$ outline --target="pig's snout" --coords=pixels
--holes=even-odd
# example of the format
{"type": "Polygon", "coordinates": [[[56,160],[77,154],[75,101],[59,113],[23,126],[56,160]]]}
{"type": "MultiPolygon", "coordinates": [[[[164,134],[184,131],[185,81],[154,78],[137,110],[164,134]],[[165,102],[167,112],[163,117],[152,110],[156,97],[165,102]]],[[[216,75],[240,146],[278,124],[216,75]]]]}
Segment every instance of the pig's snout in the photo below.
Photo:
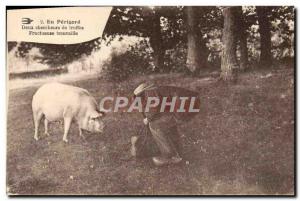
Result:
{"type": "Polygon", "coordinates": [[[99,132],[101,132],[101,134],[104,130],[105,126],[103,122],[101,122],[99,126],[99,132]]]}
{"type": "Polygon", "coordinates": [[[105,126],[103,122],[101,121],[97,121],[97,123],[95,125],[95,132],[100,133],[102,133],[104,129],[105,126]]]}

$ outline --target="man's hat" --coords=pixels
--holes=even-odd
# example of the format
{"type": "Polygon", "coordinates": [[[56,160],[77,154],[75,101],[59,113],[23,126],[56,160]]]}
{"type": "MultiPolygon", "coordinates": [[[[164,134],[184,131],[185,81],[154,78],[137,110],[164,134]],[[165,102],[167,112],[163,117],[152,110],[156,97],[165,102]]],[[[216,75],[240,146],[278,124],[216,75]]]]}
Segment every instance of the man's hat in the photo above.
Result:
{"type": "Polygon", "coordinates": [[[154,84],[149,84],[143,83],[141,84],[135,89],[133,93],[135,94],[133,95],[137,95],[136,96],[140,94],[146,90],[154,89],[155,88],[154,84]]]}

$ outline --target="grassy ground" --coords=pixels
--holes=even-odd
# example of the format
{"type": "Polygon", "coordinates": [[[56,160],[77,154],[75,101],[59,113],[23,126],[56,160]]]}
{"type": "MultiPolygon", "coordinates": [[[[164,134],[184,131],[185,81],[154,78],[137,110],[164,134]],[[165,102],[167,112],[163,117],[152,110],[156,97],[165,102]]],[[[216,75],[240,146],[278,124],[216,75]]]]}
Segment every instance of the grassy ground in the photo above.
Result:
{"type": "MultiPolygon", "coordinates": [[[[294,194],[294,86],[292,69],[277,69],[279,70],[245,73],[240,76],[237,85],[228,85],[212,77],[197,78],[180,75],[158,75],[149,77],[159,83],[185,87],[198,91],[201,95],[202,105],[201,113],[190,122],[180,125],[179,129],[182,136],[184,151],[184,162],[179,165],[159,168],[153,166],[149,159],[139,160],[129,159],[129,144],[130,138],[142,124],[140,114],[115,113],[108,114],[105,120],[107,124],[105,132],[101,135],[94,135],[86,133],[86,140],[80,139],[75,125],[71,128],[68,144],[63,143],[62,138],[63,126],[59,123],[50,124],[51,137],[43,136],[43,125],[41,129],[41,139],[36,142],[33,138],[33,127],[31,107],[31,99],[38,86],[10,90],[8,109],[7,136],[7,185],[9,194],[104,194],[108,195],[131,194],[146,194],[150,195],[165,194],[285,194],[294,194]]],[[[118,84],[95,79],[74,82],[71,84],[88,89],[98,100],[105,95],[129,94],[146,77],[139,77],[118,84]]]]}

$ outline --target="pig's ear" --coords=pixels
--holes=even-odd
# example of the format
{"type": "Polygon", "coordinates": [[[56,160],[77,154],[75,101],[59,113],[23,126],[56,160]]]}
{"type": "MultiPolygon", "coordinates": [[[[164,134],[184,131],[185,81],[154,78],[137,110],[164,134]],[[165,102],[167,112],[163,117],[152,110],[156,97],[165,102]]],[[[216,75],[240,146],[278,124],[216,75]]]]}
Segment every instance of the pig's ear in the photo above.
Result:
{"type": "Polygon", "coordinates": [[[95,112],[92,112],[89,116],[90,119],[96,119],[100,117],[101,117],[100,112],[99,114],[96,110],[95,112]]]}
{"type": "Polygon", "coordinates": [[[97,113],[99,113],[99,117],[101,117],[105,116],[105,113],[101,111],[99,112],[97,113]]]}
{"type": "Polygon", "coordinates": [[[101,112],[98,111],[94,111],[96,112],[91,113],[89,117],[91,119],[98,119],[96,118],[102,117],[106,114],[105,113],[100,111],[101,112]]]}

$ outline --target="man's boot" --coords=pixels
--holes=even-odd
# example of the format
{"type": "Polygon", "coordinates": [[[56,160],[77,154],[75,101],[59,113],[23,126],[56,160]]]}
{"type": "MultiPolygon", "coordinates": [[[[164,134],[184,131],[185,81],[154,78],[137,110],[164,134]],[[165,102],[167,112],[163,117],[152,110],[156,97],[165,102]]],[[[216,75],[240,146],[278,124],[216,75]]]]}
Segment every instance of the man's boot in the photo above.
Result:
{"type": "Polygon", "coordinates": [[[181,162],[182,160],[182,158],[178,155],[174,156],[169,158],[160,156],[154,157],[152,159],[153,161],[156,166],[160,166],[172,164],[176,164],[181,162]]]}
{"type": "Polygon", "coordinates": [[[136,157],[137,153],[136,147],[136,143],[139,137],[140,136],[132,136],[131,139],[131,150],[130,151],[132,156],[136,157]]]}

